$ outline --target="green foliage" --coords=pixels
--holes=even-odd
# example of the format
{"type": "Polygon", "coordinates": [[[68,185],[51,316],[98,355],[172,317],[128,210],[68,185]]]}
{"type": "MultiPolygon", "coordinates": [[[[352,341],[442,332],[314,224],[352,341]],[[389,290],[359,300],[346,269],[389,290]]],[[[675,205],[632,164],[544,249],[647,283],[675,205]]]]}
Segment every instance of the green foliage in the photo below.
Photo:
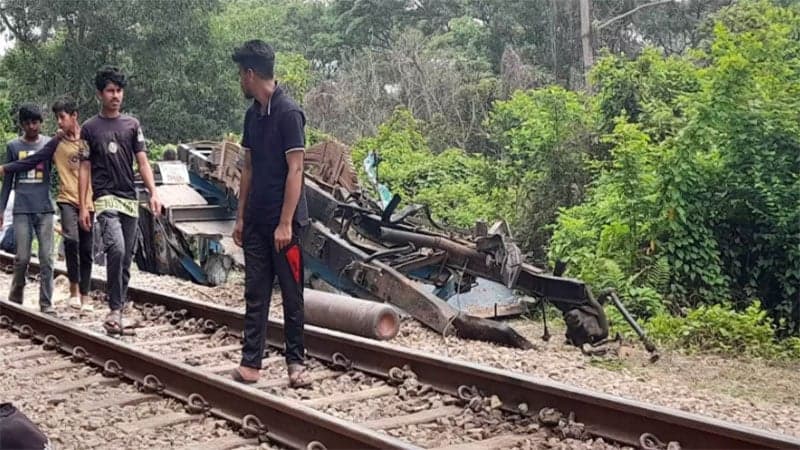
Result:
{"type": "Polygon", "coordinates": [[[298,42],[307,38],[295,40],[291,38],[298,35],[299,31],[289,26],[289,12],[300,13],[302,2],[292,1],[287,3],[275,1],[236,0],[228,3],[219,15],[213,16],[210,20],[211,51],[216,62],[219,66],[218,81],[231,99],[230,104],[235,106],[241,96],[235,66],[231,61],[230,55],[234,48],[251,39],[261,39],[269,43],[276,50],[275,67],[275,76],[294,98],[301,102],[311,82],[311,69],[309,60],[302,54],[296,51],[298,42]]]}
{"type": "Polygon", "coordinates": [[[310,126],[306,126],[305,132],[306,138],[306,148],[309,148],[318,143],[334,139],[334,137],[327,134],[315,128],[310,126]]]}
{"type": "Polygon", "coordinates": [[[159,161],[163,160],[163,155],[167,149],[171,149],[177,152],[177,147],[172,144],[149,144],[148,147],[148,159],[152,162],[159,161]]]}
{"type": "Polygon", "coordinates": [[[186,136],[207,136],[215,131],[222,132],[211,108],[204,108],[216,100],[213,89],[200,82],[206,75],[215,73],[209,60],[197,57],[208,45],[207,21],[217,7],[217,0],[178,0],[171,2],[131,2],[119,0],[102,1],[98,0],[51,2],[40,0],[6,0],[1,14],[17,44],[3,56],[2,67],[8,79],[12,103],[33,102],[47,107],[58,97],[67,94],[79,101],[81,117],[86,118],[96,113],[95,89],[92,82],[95,71],[104,64],[120,65],[129,76],[130,82],[126,89],[125,110],[140,118],[147,136],[158,141],[177,140],[186,136]]]}
{"type": "Polygon", "coordinates": [[[86,118],[98,112],[92,80],[96,69],[105,64],[120,65],[130,77],[130,84],[126,87],[124,109],[141,120],[146,137],[160,143],[220,138],[226,130],[241,128],[242,112],[247,105],[239,89],[236,68],[230,58],[233,48],[247,39],[263,38],[276,48],[276,75],[290,94],[300,101],[313,81],[310,61],[300,51],[305,38],[296,27],[291,26],[290,12],[301,16],[317,8],[299,1],[291,2],[240,0],[226,2],[222,8],[217,0],[179,0],[172,2],[139,2],[86,0],[78,3],[65,1],[53,5],[43,1],[9,0],[3,12],[12,24],[19,24],[16,44],[3,58],[2,67],[8,75],[10,99],[14,104],[29,100],[47,106],[57,97],[66,94],[78,99],[81,116],[86,118]],[[35,27],[46,30],[53,29],[52,33],[37,33],[35,27]],[[43,74],[31,78],[30,73],[43,74]]]}
{"type": "Polygon", "coordinates": [[[673,286],[676,295],[697,291],[707,299],[728,297],[728,287],[732,287],[736,303],[746,304],[749,298],[759,297],[776,317],[790,317],[800,281],[800,129],[798,125],[800,82],[800,43],[797,38],[800,28],[800,16],[788,9],[777,8],[766,2],[747,2],[737,7],[738,18],[749,17],[732,29],[719,21],[714,30],[715,39],[705,59],[709,64],[702,72],[702,88],[687,112],[687,124],[680,139],[673,144],[664,183],[665,203],[670,239],[665,248],[676,271],[673,286]]]}
{"type": "Polygon", "coordinates": [[[376,136],[362,139],[353,148],[354,163],[361,171],[361,164],[369,151],[377,151],[381,161],[378,169],[379,181],[387,185],[392,192],[400,195],[408,203],[422,203],[430,205],[434,217],[447,224],[463,227],[471,227],[477,219],[492,220],[502,217],[505,193],[502,188],[495,187],[494,178],[495,169],[485,157],[467,154],[461,149],[449,149],[438,154],[432,153],[423,137],[418,123],[407,109],[398,109],[386,123],[380,126],[376,136]]]}
{"type": "MultiPolygon", "coordinates": [[[[610,161],[594,164],[600,171],[599,177],[589,192],[585,203],[562,211],[558,218],[549,249],[551,261],[560,260],[568,262],[568,274],[586,281],[597,291],[611,287],[616,288],[622,301],[634,316],[644,318],[665,311],[665,305],[661,293],[669,274],[669,266],[664,258],[655,257],[652,253],[656,231],[658,205],[656,196],[657,180],[654,175],[654,168],[659,160],[656,149],[650,145],[649,137],[636,125],[619,118],[612,134],[603,137],[603,141],[612,145],[610,161]]],[[[612,324],[621,324],[621,316],[616,319],[612,313],[612,324]]]]}
{"type": "Polygon", "coordinates": [[[450,57],[459,58],[471,71],[492,74],[491,64],[487,57],[490,43],[490,36],[486,26],[478,22],[474,18],[467,16],[450,19],[448,26],[448,31],[433,38],[431,42],[431,47],[446,51],[450,57]]]}
{"type": "Polygon", "coordinates": [[[608,358],[592,357],[588,360],[590,365],[612,371],[619,372],[623,371],[626,367],[625,360],[621,358],[608,358]]]}
{"type": "Polygon", "coordinates": [[[578,94],[556,86],[543,89],[517,92],[510,100],[496,102],[486,123],[491,136],[500,149],[499,161],[506,166],[507,183],[512,187],[514,195],[511,199],[514,206],[513,223],[517,231],[517,238],[523,246],[541,255],[549,236],[546,226],[553,222],[559,207],[575,205],[582,199],[583,189],[588,177],[584,161],[586,150],[590,145],[590,130],[592,121],[584,99],[578,94]]]}
{"type": "Polygon", "coordinates": [[[658,342],[695,352],[715,353],[726,356],[737,357],[786,358],[796,359],[800,357],[798,338],[790,339],[780,343],[775,340],[775,328],[766,311],[762,309],[759,302],[755,301],[743,311],[737,311],[723,305],[702,306],[689,310],[685,317],[662,315],[655,316],[647,324],[649,335],[658,342]]]}
{"type": "Polygon", "coordinates": [[[607,133],[612,131],[619,116],[625,117],[628,121],[642,124],[651,136],[665,137],[673,130],[677,120],[683,115],[683,108],[679,101],[682,97],[699,89],[698,70],[689,58],[673,56],[665,58],[659,51],[653,48],[646,48],[636,59],[630,60],[614,55],[609,55],[599,60],[590,73],[590,78],[598,93],[594,98],[600,121],[600,129],[607,133]]]}
{"type": "Polygon", "coordinates": [[[301,102],[304,95],[308,89],[310,81],[310,63],[302,54],[286,52],[276,54],[276,77],[280,82],[282,87],[285,87],[292,97],[297,99],[301,102]]]}
{"type": "Polygon", "coordinates": [[[463,14],[463,0],[440,0],[410,7],[406,0],[335,0],[332,5],[332,12],[335,17],[340,40],[346,50],[361,49],[366,47],[386,49],[391,46],[393,32],[413,25],[427,35],[438,33],[445,29],[450,19],[463,14]]]}
{"type": "Polygon", "coordinates": [[[398,108],[387,122],[381,125],[376,136],[360,140],[352,149],[352,156],[358,167],[370,151],[377,151],[384,162],[379,168],[380,181],[389,184],[392,189],[402,189],[406,190],[401,181],[410,180],[409,171],[414,170],[414,166],[422,164],[429,155],[429,149],[416,120],[407,109],[398,108]],[[390,170],[390,174],[383,174],[385,170],[390,170]]]}
{"type": "MultiPolygon", "coordinates": [[[[730,300],[742,308],[758,297],[784,333],[798,328],[793,316],[800,279],[800,130],[798,125],[800,82],[800,17],[790,9],[778,8],[765,1],[744,2],[725,12],[715,28],[707,51],[694,53],[702,65],[691,66],[686,59],[666,58],[648,50],[633,62],[611,57],[599,62],[593,75],[599,92],[595,99],[601,128],[615,127],[602,140],[608,150],[607,162],[592,164],[599,172],[584,204],[561,211],[550,245],[550,258],[570,261],[570,274],[601,286],[617,287],[627,302],[635,303],[631,288],[651,288],[664,297],[665,306],[673,311],[730,300]]],[[[639,313],[654,314],[645,308],[639,313]]]]}
{"type": "Polygon", "coordinates": [[[14,117],[15,112],[8,94],[7,86],[5,80],[0,79],[0,137],[4,142],[13,138],[16,134],[16,129],[14,117]]]}

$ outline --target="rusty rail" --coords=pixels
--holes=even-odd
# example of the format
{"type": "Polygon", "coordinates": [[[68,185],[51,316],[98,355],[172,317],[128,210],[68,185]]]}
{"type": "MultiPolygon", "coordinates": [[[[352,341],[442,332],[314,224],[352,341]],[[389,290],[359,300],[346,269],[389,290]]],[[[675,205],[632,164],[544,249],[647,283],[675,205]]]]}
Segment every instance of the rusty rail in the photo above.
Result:
{"type": "Polygon", "coordinates": [[[44,342],[81,361],[103,368],[113,375],[140,383],[145,389],[174,398],[192,406],[197,413],[208,413],[240,425],[255,434],[294,448],[325,448],[329,449],[376,448],[409,449],[417,447],[359,425],[332,417],[300,404],[244,386],[217,375],[205,373],[186,364],[170,361],[151,352],[145,351],[122,342],[81,328],[64,321],[30,310],[6,300],[0,300],[0,325],[14,329],[25,337],[44,342]]]}
{"type": "MultiPolygon", "coordinates": [[[[519,405],[525,404],[530,412],[546,407],[555,408],[564,412],[574,412],[577,421],[584,423],[589,433],[604,439],[638,447],[643,434],[653,434],[663,442],[678,441],[684,449],[800,449],[800,439],[664,407],[660,407],[477,364],[459,361],[417,350],[413,350],[307,325],[305,329],[305,344],[309,355],[332,363],[334,353],[340,353],[350,360],[352,368],[386,378],[393,368],[408,365],[418,376],[420,382],[429,384],[437,390],[457,396],[460,386],[474,386],[485,396],[496,395],[501,399],[506,410],[518,411],[519,405]]],[[[186,311],[189,315],[212,320],[216,325],[226,325],[233,333],[243,330],[243,315],[236,310],[144,288],[131,287],[128,292],[137,301],[162,305],[169,309],[186,311]]],[[[270,319],[268,329],[268,341],[270,345],[280,348],[283,342],[283,325],[281,321],[270,319]]],[[[94,279],[93,286],[98,289],[105,284],[102,280],[94,279]]],[[[0,253],[0,262],[8,262],[7,255],[0,253]]]]}
{"type": "MultiPolygon", "coordinates": [[[[429,384],[437,390],[457,397],[460,386],[474,386],[486,396],[497,395],[503,402],[505,410],[516,411],[523,402],[531,412],[547,407],[566,412],[575,412],[576,420],[585,424],[589,433],[604,439],[639,447],[642,434],[651,433],[664,442],[679,441],[683,449],[800,449],[800,440],[670,408],[660,407],[498,369],[479,364],[465,362],[307,325],[305,329],[305,343],[308,355],[332,363],[334,353],[341,353],[351,361],[352,368],[385,378],[393,368],[408,365],[418,376],[420,382],[429,384]]],[[[138,288],[132,295],[151,303],[164,305],[169,308],[185,309],[192,315],[209,318],[233,331],[241,331],[243,327],[243,315],[236,310],[138,288]]],[[[271,346],[283,348],[283,325],[281,321],[270,319],[267,340],[271,346]]]]}

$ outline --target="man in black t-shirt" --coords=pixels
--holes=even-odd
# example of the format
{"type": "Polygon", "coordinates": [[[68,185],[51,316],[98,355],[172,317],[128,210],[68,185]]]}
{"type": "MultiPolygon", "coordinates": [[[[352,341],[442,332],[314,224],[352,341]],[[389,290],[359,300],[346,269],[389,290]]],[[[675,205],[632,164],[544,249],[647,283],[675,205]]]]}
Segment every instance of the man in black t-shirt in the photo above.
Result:
{"type": "Polygon", "coordinates": [[[245,258],[245,294],[246,306],[244,340],[240,367],[233,370],[232,377],[239,382],[253,383],[258,380],[264,352],[266,326],[273,282],[277,275],[283,300],[285,335],[285,354],[291,387],[301,387],[309,384],[304,372],[303,315],[303,262],[297,229],[308,224],[308,214],[303,187],[304,133],[305,117],[301,109],[279,86],[273,75],[274,53],[271,47],[262,41],[252,40],[236,50],[231,59],[238,64],[241,87],[246,98],[254,100],[252,106],[246,111],[242,144],[245,148],[234,240],[238,245],[243,246],[245,258]]]}
{"type": "Polygon", "coordinates": [[[85,202],[91,181],[96,218],[106,255],[107,271],[107,294],[110,311],[103,325],[108,334],[121,334],[123,329],[122,312],[125,303],[130,274],[130,269],[136,238],[139,206],[134,181],[133,163],[135,158],[143,181],[150,194],[150,210],[156,217],[160,214],[161,206],[155,186],[152,170],[149,164],[143,133],[138,120],[120,112],[127,81],[125,75],[116,67],[104,67],[98,71],[94,81],[101,104],[101,112],[83,123],[80,137],[87,142],[88,153],[81,156],[79,180],[80,220],[83,230],[90,231],[92,224],[89,206],[85,202]]]}

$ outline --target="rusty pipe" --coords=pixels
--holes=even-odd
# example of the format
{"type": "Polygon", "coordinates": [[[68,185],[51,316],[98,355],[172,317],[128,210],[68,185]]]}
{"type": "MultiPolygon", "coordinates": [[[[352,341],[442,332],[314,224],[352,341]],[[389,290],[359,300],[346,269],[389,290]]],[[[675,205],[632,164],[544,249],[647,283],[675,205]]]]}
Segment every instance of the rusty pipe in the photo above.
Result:
{"type": "Polygon", "coordinates": [[[655,346],[647,336],[645,331],[641,328],[637,322],[627,310],[617,295],[616,291],[613,289],[607,289],[600,295],[610,298],[617,309],[623,316],[624,318],[634,330],[641,340],[649,353],[653,353],[657,350],[655,346]]]}
{"type": "Polygon", "coordinates": [[[309,289],[304,289],[304,304],[305,322],[309,324],[353,334],[378,340],[389,340],[396,336],[399,330],[400,319],[396,309],[386,304],[363,300],[348,296],[335,294],[309,289]]]}
{"type": "Polygon", "coordinates": [[[467,246],[439,236],[435,236],[419,233],[410,232],[386,227],[380,227],[380,239],[395,243],[410,243],[420,247],[428,247],[447,251],[450,255],[483,261],[486,256],[482,254],[477,250],[467,246]]]}

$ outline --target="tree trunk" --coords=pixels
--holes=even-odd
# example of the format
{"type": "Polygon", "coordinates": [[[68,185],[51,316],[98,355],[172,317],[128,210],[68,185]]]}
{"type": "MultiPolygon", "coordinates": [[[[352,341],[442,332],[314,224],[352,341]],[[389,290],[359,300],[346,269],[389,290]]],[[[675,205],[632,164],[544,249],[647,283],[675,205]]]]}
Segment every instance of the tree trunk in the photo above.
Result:
{"type": "Polygon", "coordinates": [[[583,60],[585,83],[588,89],[590,85],[588,74],[593,64],[592,26],[591,19],[592,0],[580,0],[581,33],[583,60]]]}

